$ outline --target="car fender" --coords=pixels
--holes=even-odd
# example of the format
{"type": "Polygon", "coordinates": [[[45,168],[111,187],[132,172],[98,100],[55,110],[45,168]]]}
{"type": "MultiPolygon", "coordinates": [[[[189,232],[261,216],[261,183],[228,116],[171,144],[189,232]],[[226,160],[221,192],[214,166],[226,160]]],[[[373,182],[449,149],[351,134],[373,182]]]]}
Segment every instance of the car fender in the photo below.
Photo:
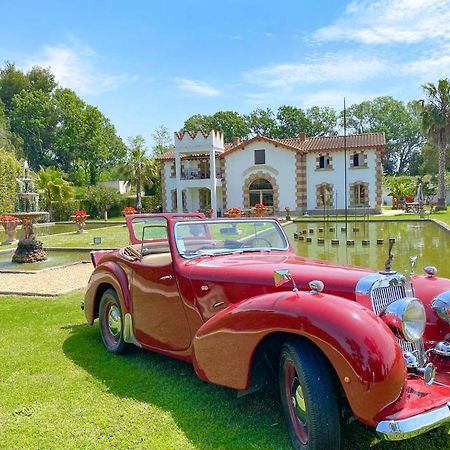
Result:
{"type": "Polygon", "coordinates": [[[88,323],[92,325],[94,321],[98,316],[98,304],[100,300],[100,296],[108,285],[112,286],[116,291],[120,301],[123,314],[131,311],[132,305],[131,300],[130,285],[127,274],[120,265],[112,261],[107,261],[97,266],[91,276],[85,296],[85,300],[84,309],[86,317],[88,323]]]}
{"type": "Polygon", "coordinates": [[[377,424],[376,415],[396,401],[395,409],[402,407],[400,398],[406,377],[406,369],[400,347],[391,331],[374,313],[353,301],[330,295],[305,292],[279,292],[251,298],[231,306],[217,314],[200,327],[193,340],[193,359],[196,372],[203,380],[241,390],[249,388],[252,359],[259,344],[267,337],[275,333],[303,336],[315,343],[326,356],[335,370],[355,416],[369,425],[377,424]]]}

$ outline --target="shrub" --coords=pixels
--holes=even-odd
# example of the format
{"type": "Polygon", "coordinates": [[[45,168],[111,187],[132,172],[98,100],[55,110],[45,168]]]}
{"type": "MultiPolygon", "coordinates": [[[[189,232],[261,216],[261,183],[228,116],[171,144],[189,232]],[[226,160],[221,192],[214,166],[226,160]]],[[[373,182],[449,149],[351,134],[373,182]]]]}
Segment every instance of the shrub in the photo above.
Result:
{"type": "Polygon", "coordinates": [[[115,207],[119,207],[119,212],[122,196],[113,188],[106,187],[101,185],[99,186],[92,186],[87,190],[85,199],[82,203],[83,209],[86,209],[88,213],[91,217],[102,218],[106,218],[106,214],[109,213],[113,214],[111,210],[115,207]]]}
{"type": "Polygon", "coordinates": [[[16,203],[17,185],[16,178],[21,174],[21,165],[14,155],[0,148],[0,214],[11,212],[15,210],[16,203]]]}
{"type": "Polygon", "coordinates": [[[72,215],[74,211],[80,209],[80,200],[70,200],[65,202],[52,202],[52,220],[57,221],[67,221],[71,220],[69,215],[72,215]]]}

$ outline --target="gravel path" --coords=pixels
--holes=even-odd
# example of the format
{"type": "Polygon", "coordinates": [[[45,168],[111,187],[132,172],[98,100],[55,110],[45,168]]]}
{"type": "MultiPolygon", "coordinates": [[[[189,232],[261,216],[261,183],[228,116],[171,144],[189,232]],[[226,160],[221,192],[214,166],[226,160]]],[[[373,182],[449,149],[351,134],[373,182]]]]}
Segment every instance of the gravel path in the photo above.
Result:
{"type": "Polygon", "coordinates": [[[88,282],[90,275],[93,271],[93,267],[91,263],[82,263],[63,267],[50,269],[36,273],[0,273],[0,294],[28,295],[49,296],[54,296],[78,289],[85,288],[88,282]]]}

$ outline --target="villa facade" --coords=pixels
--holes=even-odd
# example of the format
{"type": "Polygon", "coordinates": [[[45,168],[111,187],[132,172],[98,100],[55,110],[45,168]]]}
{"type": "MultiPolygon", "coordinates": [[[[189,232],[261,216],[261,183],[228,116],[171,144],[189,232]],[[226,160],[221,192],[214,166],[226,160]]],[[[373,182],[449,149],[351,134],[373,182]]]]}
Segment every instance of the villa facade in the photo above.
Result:
{"type": "Polygon", "coordinates": [[[334,214],[344,211],[347,190],[347,207],[354,213],[377,213],[381,212],[383,170],[381,160],[385,147],[385,133],[367,133],[358,135],[322,137],[309,137],[302,133],[295,139],[275,139],[259,136],[244,141],[234,138],[232,143],[224,143],[223,133],[214,130],[208,133],[175,132],[175,148],[160,156],[163,211],[176,212],[212,209],[215,214],[221,214],[228,208],[234,207],[250,211],[258,202],[272,208],[275,213],[284,212],[286,207],[297,214],[334,214]]]}

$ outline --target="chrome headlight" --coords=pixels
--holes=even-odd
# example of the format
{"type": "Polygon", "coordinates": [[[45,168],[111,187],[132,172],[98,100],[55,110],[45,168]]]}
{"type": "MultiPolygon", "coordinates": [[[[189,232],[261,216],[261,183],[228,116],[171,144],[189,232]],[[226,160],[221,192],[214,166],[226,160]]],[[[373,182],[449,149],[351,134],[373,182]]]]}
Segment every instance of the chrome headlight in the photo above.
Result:
{"type": "Polygon", "coordinates": [[[433,309],[440,318],[450,324],[450,291],[445,291],[434,298],[431,305],[433,309]]]}
{"type": "Polygon", "coordinates": [[[425,309],[421,301],[413,297],[406,297],[397,300],[387,306],[380,316],[390,327],[395,329],[407,341],[412,342],[416,342],[421,339],[425,329],[426,323],[426,316],[425,309]]]}

